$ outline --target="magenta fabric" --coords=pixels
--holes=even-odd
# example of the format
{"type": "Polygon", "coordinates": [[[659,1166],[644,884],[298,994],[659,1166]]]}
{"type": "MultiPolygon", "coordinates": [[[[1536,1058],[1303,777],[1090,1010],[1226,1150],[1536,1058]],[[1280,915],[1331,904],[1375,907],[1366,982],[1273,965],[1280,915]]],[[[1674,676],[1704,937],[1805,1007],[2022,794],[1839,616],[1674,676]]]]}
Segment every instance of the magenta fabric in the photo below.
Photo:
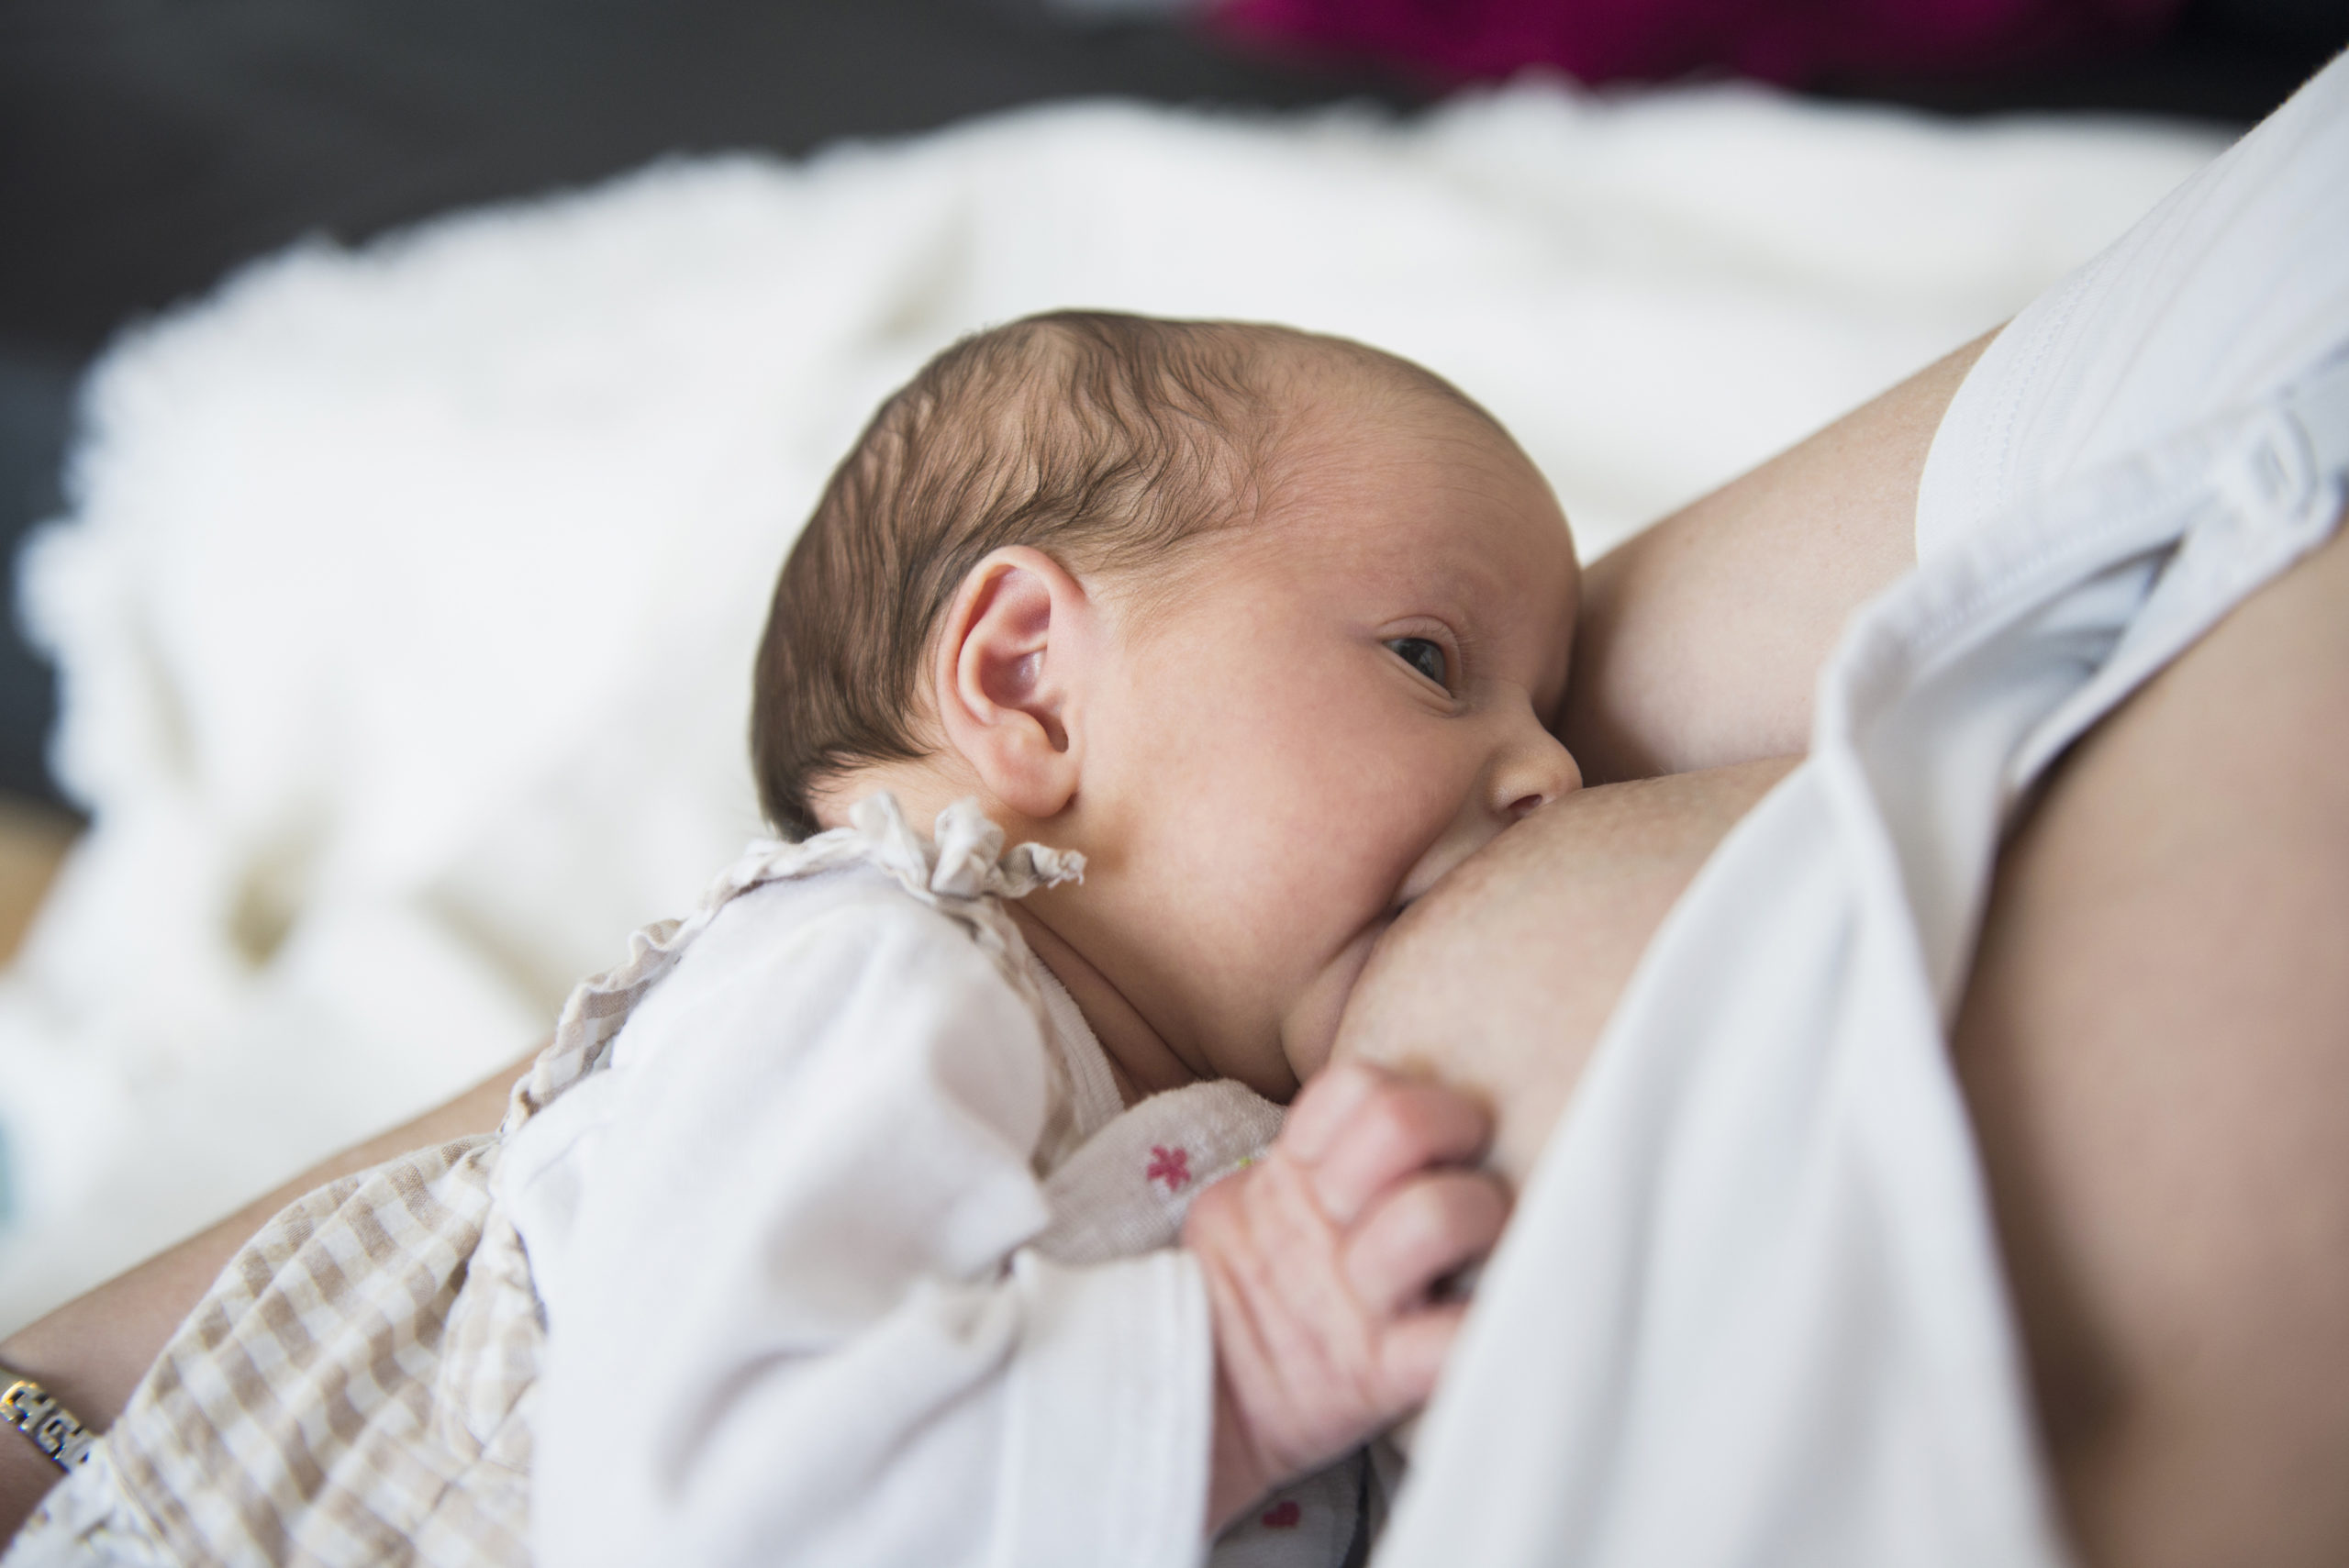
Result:
{"type": "Polygon", "coordinates": [[[2183,0],[1210,0],[1216,24],[1243,39],[1280,47],[1385,59],[1452,81],[1501,78],[1532,64],[1559,68],[1589,83],[1621,79],[1657,80],[1721,70],[1794,85],[1836,72],[1957,73],[2008,68],[2139,45],[2159,37],[2175,19],[2183,0]]]}

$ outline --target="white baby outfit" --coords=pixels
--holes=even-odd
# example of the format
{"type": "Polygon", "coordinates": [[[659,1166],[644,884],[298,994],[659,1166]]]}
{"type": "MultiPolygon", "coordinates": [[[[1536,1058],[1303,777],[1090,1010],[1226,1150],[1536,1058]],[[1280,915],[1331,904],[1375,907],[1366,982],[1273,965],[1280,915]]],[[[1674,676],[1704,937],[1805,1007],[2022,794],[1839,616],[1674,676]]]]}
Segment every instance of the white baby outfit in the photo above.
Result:
{"type": "Polygon", "coordinates": [[[2065,1558],[2041,1472],[1993,1229],[1945,1043],[2000,838],[2061,750],[2243,600],[2332,534],[2349,487],[2349,61],[2338,61],[2266,123],[2005,328],[1975,366],[1940,426],[1920,488],[1917,571],[1856,615],[1820,682],[1810,755],[1727,839],[1652,941],[1522,1198],[1415,1443],[1413,1476],[1375,1560],[1383,1568],[1805,1564],[1811,1568],[2052,1568],[2065,1558]]]}
{"type": "MultiPolygon", "coordinates": [[[[926,841],[879,795],[844,828],[796,845],[754,845],[690,918],[640,932],[627,963],[578,989],[495,1139],[464,1139],[340,1182],[292,1206],[242,1251],[173,1341],[90,1464],[55,1490],[6,1558],[8,1566],[112,1562],[519,1562],[1190,1564],[1201,1559],[1215,1355],[1197,1262],[1173,1246],[1192,1195],[1268,1144],[1282,1112],[1236,1083],[1205,1083],[1122,1107],[1106,1057],[1066,994],[1027,950],[1001,902],[1074,874],[1081,862],[1033,845],[1011,851],[970,802],[948,809],[926,841]]],[[[1217,1545],[1218,1564],[1342,1563],[1358,1530],[1367,1467],[1353,1461],[1267,1499],[1217,1545]]]]}

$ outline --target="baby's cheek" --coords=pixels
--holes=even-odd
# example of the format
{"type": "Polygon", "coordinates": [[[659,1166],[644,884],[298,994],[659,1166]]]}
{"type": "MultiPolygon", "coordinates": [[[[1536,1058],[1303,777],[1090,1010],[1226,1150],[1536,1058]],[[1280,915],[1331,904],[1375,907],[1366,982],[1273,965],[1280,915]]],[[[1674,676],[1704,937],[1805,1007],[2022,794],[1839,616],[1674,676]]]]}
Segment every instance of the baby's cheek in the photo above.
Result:
{"type": "Polygon", "coordinates": [[[1282,1029],[1283,1052],[1297,1083],[1302,1084],[1319,1073],[1332,1059],[1348,1004],[1386,923],[1382,919],[1358,931],[1351,941],[1307,984],[1285,1018],[1282,1029]]]}
{"type": "Polygon", "coordinates": [[[1259,1032],[1278,1058],[1280,1074],[1293,1084],[1302,1084],[1328,1062],[1348,996],[1386,922],[1394,881],[1359,851],[1340,816],[1321,813],[1298,823],[1292,832],[1266,837],[1245,828],[1220,846],[1226,858],[1212,877],[1214,908],[1204,918],[1213,960],[1189,971],[1208,991],[1208,1004],[1238,1037],[1259,1032]]]}

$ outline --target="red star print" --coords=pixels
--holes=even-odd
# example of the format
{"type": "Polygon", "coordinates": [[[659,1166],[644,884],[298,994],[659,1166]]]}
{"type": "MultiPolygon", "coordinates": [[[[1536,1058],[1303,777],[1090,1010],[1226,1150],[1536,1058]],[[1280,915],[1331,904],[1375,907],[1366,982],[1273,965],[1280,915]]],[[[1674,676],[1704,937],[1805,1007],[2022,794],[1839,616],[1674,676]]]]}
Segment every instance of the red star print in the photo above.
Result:
{"type": "Polygon", "coordinates": [[[1301,1507],[1295,1499],[1286,1499],[1260,1515],[1260,1522],[1266,1528],[1275,1529],[1288,1529],[1297,1528],[1301,1520],[1301,1507]]]}
{"type": "Polygon", "coordinates": [[[1152,1157],[1145,1172],[1145,1181],[1162,1181],[1170,1192],[1179,1191],[1189,1184],[1192,1179],[1188,1167],[1187,1149],[1178,1146],[1171,1149],[1163,1146],[1153,1146],[1151,1152],[1152,1157]]]}

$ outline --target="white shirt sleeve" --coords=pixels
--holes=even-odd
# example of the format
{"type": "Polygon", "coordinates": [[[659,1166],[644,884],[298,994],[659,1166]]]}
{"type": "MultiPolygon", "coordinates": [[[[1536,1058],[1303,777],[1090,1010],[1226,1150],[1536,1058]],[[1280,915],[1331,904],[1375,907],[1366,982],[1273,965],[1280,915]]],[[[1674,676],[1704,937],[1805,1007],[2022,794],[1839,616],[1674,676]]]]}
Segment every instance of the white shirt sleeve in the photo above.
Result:
{"type": "Polygon", "coordinates": [[[1188,1564],[1198,1559],[1212,1420],[1212,1344],[1197,1266],[1178,1251],[1070,1268],[1024,1249],[1051,1217],[1030,1154],[1050,1111],[1050,1050],[1033,1011],[954,924],[877,884],[825,898],[814,917],[789,884],[747,894],[709,929],[629,1019],[605,1084],[520,1149],[509,1189],[549,1315],[549,1343],[535,1426],[532,1533],[544,1562],[912,1564],[1188,1564]]]}

